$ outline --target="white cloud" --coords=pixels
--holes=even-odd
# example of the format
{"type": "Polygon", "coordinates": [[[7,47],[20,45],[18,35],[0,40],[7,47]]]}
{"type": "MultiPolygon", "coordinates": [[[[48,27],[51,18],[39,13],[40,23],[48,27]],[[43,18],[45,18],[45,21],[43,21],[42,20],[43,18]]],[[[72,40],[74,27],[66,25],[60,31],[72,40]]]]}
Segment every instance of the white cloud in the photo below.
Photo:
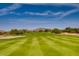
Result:
{"type": "Polygon", "coordinates": [[[35,15],[46,16],[57,16],[62,14],[62,12],[53,12],[49,10],[48,11],[40,12],[24,12],[25,15],[35,15]]]}
{"type": "Polygon", "coordinates": [[[45,15],[43,16],[48,15],[48,13],[44,13],[43,11],[43,13],[37,12],[24,12],[25,15],[43,15],[41,16],[45,15]]]}
{"type": "MultiPolygon", "coordinates": [[[[61,5],[65,5],[69,6],[67,5],[71,6],[76,7],[76,8],[63,13],[63,15],[62,13],[58,19],[62,19],[67,16],[79,11],[79,4],[77,3],[78,4],[74,3],[64,3],[60,4],[57,5],[59,5],[63,6],[61,5]]],[[[55,5],[56,5],[56,4],[55,3],[55,5]]]]}
{"type": "Polygon", "coordinates": [[[62,15],[64,13],[62,12],[57,12],[52,14],[56,15],[62,15]]]}
{"type": "Polygon", "coordinates": [[[40,12],[29,12],[27,11],[22,13],[18,12],[10,12],[10,14],[21,15],[32,15],[45,16],[57,16],[63,14],[63,12],[53,12],[49,10],[48,11],[40,12]]]}
{"type": "MultiPolygon", "coordinates": [[[[50,3],[41,4],[43,3],[39,4],[41,3],[37,4],[31,4],[34,5],[49,5],[53,6],[51,5],[57,6],[55,5],[59,6],[63,6],[63,5],[76,7],[76,9],[73,9],[63,13],[63,12],[52,13],[51,11],[51,14],[56,15],[60,15],[59,19],[60,18],[61,19],[65,17],[66,16],[67,16],[71,14],[79,11],[79,3],[52,3],[54,4],[50,3]]],[[[49,11],[49,13],[50,13],[50,12],[49,11]]]]}
{"type": "MultiPolygon", "coordinates": [[[[76,7],[76,9],[73,9],[66,12],[59,11],[57,12],[50,11],[50,10],[42,12],[29,12],[27,11],[23,13],[17,12],[19,13],[17,13],[12,10],[15,10],[21,7],[23,5],[19,4],[14,4],[6,8],[0,9],[0,16],[5,15],[8,13],[18,15],[36,15],[40,16],[38,15],[43,16],[60,16],[57,18],[61,19],[69,15],[78,11],[79,11],[79,4],[70,4],[64,3],[66,4],[63,3],[61,4],[54,4],[57,5],[68,5],[76,7]]],[[[32,4],[35,5],[40,5],[38,4],[32,4]]],[[[42,5],[47,5],[45,4],[39,4],[42,5]]],[[[50,5],[55,5],[53,4],[47,4],[50,5]]]]}
{"type": "Polygon", "coordinates": [[[78,12],[79,10],[78,8],[74,9],[73,9],[66,12],[59,11],[57,12],[53,12],[49,10],[48,11],[40,12],[30,12],[27,11],[23,13],[9,12],[12,14],[19,15],[32,15],[45,16],[54,16],[58,18],[56,19],[62,19],[67,16],[72,14],[73,13],[78,12]]]}
{"type": "Polygon", "coordinates": [[[11,12],[9,12],[9,14],[20,15],[24,14],[22,13],[17,13],[13,11],[11,12]]]}
{"type": "Polygon", "coordinates": [[[79,11],[79,9],[74,9],[70,10],[62,14],[59,18],[60,19],[62,19],[67,16],[71,14],[79,11]]]}
{"type": "Polygon", "coordinates": [[[15,10],[21,7],[21,4],[12,4],[12,5],[5,8],[0,9],[0,16],[5,15],[11,11],[15,10]]]}

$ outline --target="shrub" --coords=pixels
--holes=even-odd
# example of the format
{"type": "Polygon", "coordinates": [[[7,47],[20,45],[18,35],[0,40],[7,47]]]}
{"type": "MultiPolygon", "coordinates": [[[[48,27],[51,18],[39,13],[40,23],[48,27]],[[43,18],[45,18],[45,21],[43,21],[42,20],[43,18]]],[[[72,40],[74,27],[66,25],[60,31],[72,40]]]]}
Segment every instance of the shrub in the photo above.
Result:
{"type": "Polygon", "coordinates": [[[56,28],[52,30],[52,33],[59,34],[62,32],[62,31],[56,28]]]}

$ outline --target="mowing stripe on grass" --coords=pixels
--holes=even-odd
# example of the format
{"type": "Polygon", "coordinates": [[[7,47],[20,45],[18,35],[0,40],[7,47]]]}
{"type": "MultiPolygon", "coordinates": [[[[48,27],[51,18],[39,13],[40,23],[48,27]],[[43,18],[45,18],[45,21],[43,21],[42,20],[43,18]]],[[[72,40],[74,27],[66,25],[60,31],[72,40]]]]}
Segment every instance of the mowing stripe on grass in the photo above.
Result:
{"type": "Polygon", "coordinates": [[[17,42],[18,42],[19,39],[22,39],[20,38],[16,38],[14,39],[8,40],[7,38],[6,42],[4,39],[4,42],[0,43],[0,50],[7,48],[11,45],[17,42]]]}
{"type": "Polygon", "coordinates": [[[15,51],[16,49],[26,41],[24,38],[23,40],[19,40],[19,41],[13,44],[7,48],[0,51],[0,55],[8,55],[15,51]]]}
{"type": "Polygon", "coordinates": [[[75,41],[75,37],[74,39],[73,37],[74,41],[72,40],[66,40],[69,38],[62,38],[61,37],[62,41],[68,42],[66,41],[70,42],[68,43],[74,46],[79,46],[79,41],[75,41]]]}
{"type": "Polygon", "coordinates": [[[4,43],[0,45],[0,50],[7,48],[13,44],[17,42],[16,39],[15,41],[11,41],[4,43]]]}
{"type": "Polygon", "coordinates": [[[15,41],[17,40],[11,40],[9,41],[8,41],[0,43],[0,47],[6,45],[15,41]]]}
{"type": "Polygon", "coordinates": [[[61,45],[61,43],[66,45],[69,46],[75,46],[79,47],[79,44],[77,43],[75,43],[69,40],[65,40],[68,39],[66,37],[62,38],[61,36],[61,38],[57,37],[52,38],[51,36],[48,36],[46,37],[52,41],[59,42],[61,45]]]}
{"type": "Polygon", "coordinates": [[[38,42],[37,38],[33,38],[32,41],[31,47],[29,51],[29,54],[27,55],[34,56],[42,56],[43,54],[40,48],[39,42],[38,42]]]}
{"type": "Polygon", "coordinates": [[[52,48],[43,40],[42,39],[40,36],[38,40],[39,40],[40,47],[42,51],[45,56],[58,56],[63,55],[61,53],[52,48]]]}
{"type": "Polygon", "coordinates": [[[68,37],[61,36],[60,38],[67,38],[65,39],[74,43],[78,43],[79,45],[79,38],[77,37],[72,37],[72,38],[68,36],[68,37]]]}
{"type": "Polygon", "coordinates": [[[55,38],[56,38],[60,40],[68,41],[74,43],[79,44],[79,39],[78,41],[79,38],[76,39],[76,36],[75,38],[71,38],[68,36],[62,36],[58,35],[60,36],[56,35],[58,36],[50,36],[48,37],[55,38]]]}
{"type": "MultiPolygon", "coordinates": [[[[64,46],[74,51],[74,52],[76,52],[76,55],[79,55],[79,45],[77,45],[76,43],[73,44],[72,42],[69,41],[65,41],[64,39],[61,38],[61,39],[58,39],[58,38],[53,38],[48,36],[48,38],[50,40],[60,44],[59,45],[64,46]],[[61,40],[62,39],[62,40],[61,40]],[[75,45],[74,45],[75,44],[75,45]]],[[[74,55],[74,54],[73,55],[74,55]]]]}
{"type": "Polygon", "coordinates": [[[68,39],[69,40],[75,41],[79,41],[79,37],[77,36],[70,36],[66,35],[68,36],[64,35],[58,35],[60,36],[55,36],[58,37],[63,38],[64,37],[68,39]]]}
{"type": "Polygon", "coordinates": [[[67,56],[73,56],[77,55],[75,56],[79,55],[79,49],[78,51],[79,47],[79,42],[78,44],[79,40],[78,39],[79,37],[74,36],[73,38],[73,36],[69,37],[71,36],[59,35],[53,35],[49,33],[29,33],[25,36],[27,37],[22,38],[24,37],[20,38],[15,38],[11,40],[5,40],[7,41],[3,40],[0,40],[1,44],[0,42],[0,55],[5,56],[7,55],[12,56],[44,56],[42,55],[47,56],[64,56],[62,55],[67,56]]]}
{"type": "Polygon", "coordinates": [[[75,46],[79,46],[79,44],[71,42],[72,41],[65,40],[68,38],[61,38],[55,37],[53,38],[49,36],[46,38],[52,39],[54,41],[58,41],[65,44],[75,46]]]}
{"type": "Polygon", "coordinates": [[[74,55],[72,54],[76,55],[76,51],[75,53],[72,49],[70,49],[64,46],[60,46],[58,42],[58,44],[53,41],[52,42],[49,40],[43,37],[40,38],[45,41],[50,47],[60,52],[61,53],[63,54],[61,55],[74,55]]]}
{"type": "Polygon", "coordinates": [[[12,56],[24,56],[28,55],[32,41],[32,38],[27,38],[24,40],[26,40],[22,45],[21,44],[19,48],[17,48],[12,54],[11,52],[10,56],[14,55],[12,56]]]}

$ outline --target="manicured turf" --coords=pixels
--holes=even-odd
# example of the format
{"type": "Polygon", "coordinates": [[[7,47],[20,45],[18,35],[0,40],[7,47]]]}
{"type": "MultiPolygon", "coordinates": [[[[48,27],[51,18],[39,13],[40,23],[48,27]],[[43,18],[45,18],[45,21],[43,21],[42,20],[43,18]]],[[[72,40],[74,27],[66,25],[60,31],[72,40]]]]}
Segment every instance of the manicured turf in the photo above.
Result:
{"type": "Polygon", "coordinates": [[[0,39],[0,56],[79,56],[79,36],[75,36],[65,35],[58,35],[50,33],[38,32],[37,33],[35,32],[31,33],[27,33],[25,35],[27,36],[20,38],[22,37],[18,38],[16,38],[12,39],[14,38],[10,39],[0,39]]]}

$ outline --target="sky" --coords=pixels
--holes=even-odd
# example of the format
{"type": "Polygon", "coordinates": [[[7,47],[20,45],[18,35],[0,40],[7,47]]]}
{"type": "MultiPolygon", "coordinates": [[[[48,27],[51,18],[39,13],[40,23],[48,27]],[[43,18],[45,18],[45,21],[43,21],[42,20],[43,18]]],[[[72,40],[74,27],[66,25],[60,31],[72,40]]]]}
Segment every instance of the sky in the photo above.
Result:
{"type": "Polygon", "coordinates": [[[54,28],[58,28],[62,29],[68,27],[74,27],[79,28],[79,23],[78,25],[79,21],[79,4],[77,3],[0,3],[0,30],[8,30],[17,28],[18,29],[28,29],[43,28],[50,28],[50,29],[54,28]]]}

